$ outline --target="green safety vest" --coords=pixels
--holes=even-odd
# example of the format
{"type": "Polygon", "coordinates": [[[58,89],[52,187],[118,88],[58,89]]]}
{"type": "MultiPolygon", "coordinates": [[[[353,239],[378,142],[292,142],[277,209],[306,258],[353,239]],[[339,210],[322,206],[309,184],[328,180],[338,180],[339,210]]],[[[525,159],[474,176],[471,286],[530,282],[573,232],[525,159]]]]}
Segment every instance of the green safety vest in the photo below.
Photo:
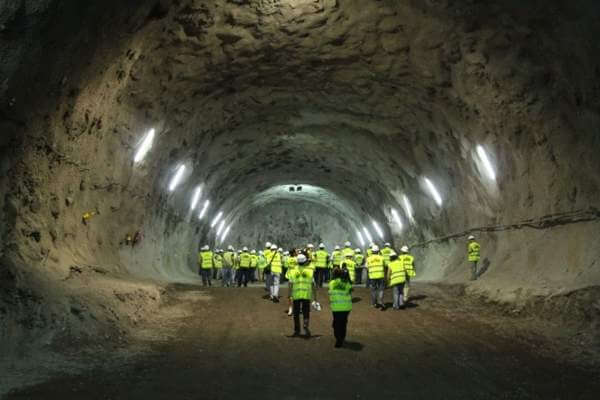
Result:
{"type": "Polygon", "coordinates": [[[199,253],[199,263],[201,263],[201,268],[204,269],[211,269],[213,266],[213,252],[211,251],[203,251],[199,253]]]}
{"type": "Polygon", "coordinates": [[[335,266],[339,266],[341,262],[342,258],[342,254],[341,251],[337,250],[333,252],[331,256],[332,260],[332,264],[335,266]]]}
{"type": "Polygon", "coordinates": [[[218,269],[221,269],[223,266],[223,259],[221,255],[219,254],[218,254],[214,256],[214,267],[218,269]]]}
{"type": "Polygon", "coordinates": [[[390,275],[390,285],[393,286],[406,282],[406,272],[404,262],[401,257],[393,261],[390,261],[389,265],[390,275]]]}
{"type": "Polygon", "coordinates": [[[384,259],[382,255],[376,254],[371,255],[373,256],[368,257],[367,261],[368,275],[370,279],[380,279],[384,278],[384,259]]]}
{"type": "Polygon", "coordinates": [[[242,252],[240,255],[240,259],[239,264],[240,268],[249,268],[251,263],[251,256],[250,254],[246,252],[242,252]]]}
{"type": "MultiPolygon", "coordinates": [[[[273,258],[273,253],[269,255],[273,259],[271,263],[271,272],[276,274],[280,274],[282,271],[282,261],[281,254],[277,252],[273,258]]],[[[269,262],[270,258],[266,261],[269,262]]]]}
{"type": "Polygon", "coordinates": [[[353,284],[355,281],[355,267],[356,265],[354,261],[352,260],[345,259],[341,264],[341,269],[345,268],[348,270],[351,281],[353,284]]]}
{"type": "Polygon", "coordinates": [[[256,268],[257,266],[258,260],[258,256],[254,254],[251,254],[250,257],[250,268],[256,268]]]}
{"type": "Polygon", "coordinates": [[[346,257],[349,253],[353,258],[355,253],[353,249],[347,247],[342,250],[342,262],[346,257]]]}
{"type": "Polygon", "coordinates": [[[312,300],[313,270],[302,267],[298,267],[293,269],[289,274],[289,278],[292,285],[292,296],[291,296],[293,300],[312,300]]]}
{"type": "Polygon", "coordinates": [[[390,261],[390,257],[393,250],[390,247],[386,247],[381,250],[381,255],[383,256],[384,260],[384,265],[387,265],[390,261]]]}
{"type": "Polygon", "coordinates": [[[468,244],[468,261],[475,262],[480,260],[480,247],[479,243],[473,241],[468,244]]]}
{"type": "Polygon", "coordinates": [[[363,265],[364,259],[364,255],[361,253],[356,253],[354,260],[356,264],[357,267],[359,267],[363,265]]]}
{"type": "Polygon", "coordinates": [[[329,294],[330,306],[333,312],[352,311],[352,299],[351,295],[352,285],[351,283],[345,282],[340,279],[334,279],[329,284],[329,294]]]}
{"type": "Polygon", "coordinates": [[[223,258],[225,263],[225,267],[228,268],[232,268],[234,263],[234,253],[229,251],[224,253],[224,257],[223,258]]]}
{"type": "Polygon", "coordinates": [[[258,268],[262,270],[263,269],[266,267],[267,263],[266,259],[264,255],[259,255],[257,264],[258,268]]]}
{"type": "Polygon", "coordinates": [[[416,273],[414,267],[414,257],[411,255],[407,253],[408,254],[401,254],[399,257],[400,260],[402,260],[404,268],[406,272],[406,276],[410,278],[416,276],[416,273]]]}
{"type": "Polygon", "coordinates": [[[326,268],[327,266],[327,260],[329,256],[329,254],[324,250],[318,250],[316,253],[316,268],[326,268]]]}
{"type": "Polygon", "coordinates": [[[369,257],[373,254],[372,249],[368,248],[370,249],[367,249],[367,258],[369,257]]]}

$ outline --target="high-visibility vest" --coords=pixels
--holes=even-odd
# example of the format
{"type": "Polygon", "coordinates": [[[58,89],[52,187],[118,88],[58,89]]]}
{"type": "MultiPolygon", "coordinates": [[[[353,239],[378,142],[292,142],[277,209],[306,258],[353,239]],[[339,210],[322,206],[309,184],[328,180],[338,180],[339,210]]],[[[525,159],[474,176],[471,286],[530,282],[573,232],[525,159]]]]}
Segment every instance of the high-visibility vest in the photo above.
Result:
{"type": "Polygon", "coordinates": [[[316,268],[326,268],[329,255],[325,250],[318,250],[316,253],[316,260],[315,264],[316,268]]]}
{"type": "Polygon", "coordinates": [[[223,259],[221,255],[220,254],[216,254],[214,257],[214,267],[218,269],[221,269],[223,266],[223,259]]]}
{"type": "Polygon", "coordinates": [[[337,250],[333,252],[332,253],[331,257],[332,261],[332,264],[335,266],[339,266],[342,260],[342,255],[341,251],[337,250]]]}
{"type": "Polygon", "coordinates": [[[393,286],[406,282],[406,271],[404,266],[404,262],[401,255],[399,258],[389,262],[390,278],[390,285],[393,286]]]}
{"type": "Polygon", "coordinates": [[[341,269],[345,268],[348,270],[351,281],[353,284],[355,281],[355,267],[356,265],[354,261],[350,259],[345,259],[341,264],[341,269]]]}
{"type": "Polygon", "coordinates": [[[240,259],[239,264],[240,268],[249,268],[251,263],[251,255],[247,252],[242,252],[239,257],[240,259]]]}
{"type": "Polygon", "coordinates": [[[480,259],[480,244],[474,241],[470,241],[468,245],[468,261],[473,262],[479,261],[480,259]]]}
{"type": "Polygon", "coordinates": [[[354,260],[356,264],[356,267],[360,267],[363,265],[364,259],[364,255],[361,253],[356,253],[354,260]]]}
{"type": "Polygon", "coordinates": [[[199,264],[201,264],[201,268],[204,269],[211,269],[213,266],[213,252],[211,251],[203,251],[199,253],[199,264]]]}
{"type": "Polygon", "coordinates": [[[384,278],[384,259],[382,255],[374,254],[367,258],[368,275],[370,279],[380,279],[384,278]]]}
{"type": "Polygon", "coordinates": [[[353,249],[347,247],[342,250],[342,262],[346,257],[349,253],[353,258],[355,253],[353,249]]]}
{"type": "Polygon", "coordinates": [[[254,254],[251,254],[250,257],[250,268],[256,268],[258,263],[258,256],[254,254]]]}
{"type": "Polygon", "coordinates": [[[263,269],[266,267],[267,263],[267,261],[264,255],[259,255],[258,258],[257,267],[262,270],[263,269]]]}
{"type": "Polygon", "coordinates": [[[384,258],[384,265],[387,265],[390,261],[390,257],[393,250],[389,247],[386,247],[381,250],[381,254],[384,258]]]}
{"type": "Polygon", "coordinates": [[[414,267],[414,258],[412,255],[408,254],[401,254],[399,257],[400,260],[402,260],[403,266],[406,272],[406,276],[408,277],[412,277],[416,276],[416,273],[414,267]]]}
{"type": "Polygon", "coordinates": [[[290,256],[289,255],[287,262],[288,266],[286,267],[289,269],[293,269],[298,267],[298,262],[296,257],[290,256]]]}
{"type": "Polygon", "coordinates": [[[293,269],[289,275],[290,282],[292,283],[292,296],[291,296],[293,300],[308,300],[312,299],[313,270],[302,267],[298,267],[293,269]]]}
{"type": "Polygon", "coordinates": [[[329,282],[329,294],[330,306],[333,312],[350,311],[352,310],[352,299],[351,295],[352,283],[345,282],[340,279],[336,279],[329,282]]]}
{"type": "Polygon", "coordinates": [[[371,256],[372,254],[373,256],[373,252],[371,248],[367,249],[367,258],[371,256]]]}
{"type": "Polygon", "coordinates": [[[225,268],[232,268],[234,263],[234,253],[230,251],[226,252],[225,252],[223,257],[224,263],[225,268]]]}
{"type": "Polygon", "coordinates": [[[288,262],[290,257],[288,256],[283,255],[282,258],[282,266],[287,269],[288,267],[289,269],[288,262]]]}
{"type": "Polygon", "coordinates": [[[272,259],[271,266],[271,272],[276,274],[280,274],[282,271],[282,261],[281,254],[277,252],[274,256],[271,254],[272,259]]]}

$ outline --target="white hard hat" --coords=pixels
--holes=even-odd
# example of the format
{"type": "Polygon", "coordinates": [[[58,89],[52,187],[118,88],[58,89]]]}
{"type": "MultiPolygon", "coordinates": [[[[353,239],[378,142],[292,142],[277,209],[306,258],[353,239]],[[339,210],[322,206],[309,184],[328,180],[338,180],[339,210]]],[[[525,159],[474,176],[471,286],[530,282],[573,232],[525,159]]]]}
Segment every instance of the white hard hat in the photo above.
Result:
{"type": "Polygon", "coordinates": [[[251,254],[256,254],[256,250],[253,249],[251,252],[251,254]]]}
{"type": "Polygon", "coordinates": [[[361,253],[361,249],[360,248],[356,248],[355,251],[356,252],[361,253]]]}
{"type": "Polygon", "coordinates": [[[401,251],[406,253],[406,252],[410,251],[409,250],[408,246],[405,245],[401,247],[401,251]]]}
{"type": "Polygon", "coordinates": [[[238,250],[237,252],[239,255],[242,251],[243,250],[238,250]]]}
{"type": "Polygon", "coordinates": [[[379,253],[380,248],[379,250],[379,246],[375,245],[372,246],[372,251],[377,253],[378,251],[379,253]]]}
{"type": "Polygon", "coordinates": [[[231,244],[229,247],[228,245],[228,250],[234,250],[234,248],[231,244]]]}
{"type": "Polygon", "coordinates": [[[473,240],[476,238],[472,235],[471,234],[468,238],[468,240],[473,240]]]}
{"type": "Polygon", "coordinates": [[[314,248],[313,244],[308,244],[307,247],[310,248],[314,248]]]}
{"type": "Polygon", "coordinates": [[[281,248],[278,248],[279,253],[280,252],[283,252],[283,248],[279,247],[281,248]]]}
{"type": "Polygon", "coordinates": [[[344,247],[351,247],[351,242],[347,241],[346,241],[344,245],[346,246],[344,247]]]}
{"type": "Polygon", "coordinates": [[[245,245],[243,248],[244,253],[245,252],[249,251],[248,250],[248,249],[245,245]]]}
{"type": "Polygon", "coordinates": [[[206,251],[209,250],[209,246],[208,245],[204,245],[206,246],[203,246],[202,250],[206,251]]]}
{"type": "Polygon", "coordinates": [[[390,253],[390,257],[397,257],[397,253],[396,252],[392,250],[390,253]]]}
{"type": "Polygon", "coordinates": [[[325,244],[324,243],[320,243],[319,248],[324,249],[325,248],[325,244]]]}
{"type": "Polygon", "coordinates": [[[387,247],[391,247],[391,244],[388,242],[386,242],[385,245],[387,247]]]}
{"type": "Polygon", "coordinates": [[[265,247],[266,248],[270,248],[271,246],[271,242],[266,242],[265,247]]]}
{"type": "Polygon", "coordinates": [[[340,250],[340,246],[336,245],[335,248],[335,250],[340,250]]]}
{"type": "Polygon", "coordinates": [[[270,246],[270,249],[273,250],[277,250],[277,246],[274,244],[270,246]]]}
{"type": "Polygon", "coordinates": [[[285,251],[284,254],[285,255],[289,255],[290,254],[289,251],[285,251]]]}
{"type": "Polygon", "coordinates": [[[369,247],[373,248],[372,247],[376,245],[374,244],[376,243],[372,242],[369,244],[369,247]]]}
{"type": "Polygon", "coordinates": [[[300,265],[302,265],[306,263],[307,261],[307,257],[303,254],[301,254],[297,256],[297,260],[300,265]]]}

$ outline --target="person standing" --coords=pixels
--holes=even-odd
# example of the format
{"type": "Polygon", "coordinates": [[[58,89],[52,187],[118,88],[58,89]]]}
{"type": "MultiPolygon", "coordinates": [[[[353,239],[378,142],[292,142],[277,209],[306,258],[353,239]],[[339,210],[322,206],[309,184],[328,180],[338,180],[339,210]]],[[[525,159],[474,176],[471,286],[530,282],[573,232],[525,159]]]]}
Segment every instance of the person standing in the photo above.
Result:
{"type": "Polygon", "coordinates": [[[256,250],[253,249],[250,254],[250,275],[249,279],[252,283],[256,282],[256,274],[258,262],[258,255],[256,254],[256,250]]]}
{"type": "Polygon", "coordinates": [[[328,271],[327,272],[326,281],[328,282],[330,279],[332,272],[333,268],[339,268],[340,265],[342,260],[342,256],[340,248],[340,246],[336,245],[333,252],[332,252],[330,257],[331,261],[330,267],[328,271]]]}
{"type": "Polygon", "coordinates": [[[213,271],[213,278],[214,280],[218,280],[222,279],[223,258],[222,253],[223,251],[219,249],[215,251],[213,263],[214,266],[213,271]]]}
{"type": "Polygon", "coordinates": [[[351,253],[347,252],[345,255],[345,259],[342,262],[340,268],[341,266],[342,271],[346,270],[352,284],[354,284],[356,278],[354,256],[354,251],[351,253]]]}
{"type": "Polygon", "coordinates": [[[379,246],[375,245],[372,248],[372,255],[367,258],[367,267],[371,290],[371,303],[374,308],[378,308],[382,311],[386,310],[383,302],[383,298],[385,286],[384,271],[384,258],[380,253],[379,246]]]}
{"type": "MultiPolygon", "coordinates": [[[[281,283],[285,282],[287,278],[286,279],[288,267],[289,254],[290,255],[289,251],[284,251],[282,254],[282,273],[280,279],[280,283],[281,283]]],[[[280,253],[281,251],[283,249],[280,249],[280,253]]]]}
{"type": "Polygon", "coordinates": [[[387,277],[389,284],[393,291],[393,308],[396,310],[404,309],[404,287],[406,279],[406,271],[404,267],[404,260],[398,257],[397,253],[393,252],[390,255],[390,262],[388,268],[388,273],[387,277]]]}
{"type": "Polygon", "coordinates": [[[212,270],[213,266],[213,257],[214,257],[213,253],[208,245],[205,245],[201,250],[198,257],[198,261],[200,269],[200,274],[202,278],[203,286],[212,286],[211,279],[212,270]]]}
{"type": "Polygon", "coordinates": [[[270,276],[271,272],[270,271],[271,263],[273,255],[271,248],[272,244],[268,241],[265,246],[266,246],[263,252],[265,257],[266,264],[264,270],[265,289],[268,293],[270,290],[270,276]]]}
{"type": "Polygon", "coordinates": [[[403,291],[404,301],[406,303],[410,301],[409,295],[411,279],[416,276],[415,268],[414,263],[414,258],[410,253],[409,255],[409,250],[408,246],[404,245],[401,249],[401,253],[400,258],[402,261],[404,269],[406,273],[406,280],[403,291]]]}
{"type": "Polygon", "coordinates": [[[251,263],[251,256],[249,252],[247,247],[244,247],[242,252],[239,257],[239,263],[238,282],[237,280],[238,288],[242,286],[247,287],[248,282],[249,278],[249,274],[251,263]]]}
{"type": "MultiPolygon", "coordinates": [[[[354,256],[354,251],[351,247],[351,242],[347,241],[346,241],[344,245],[345,246],[343,250],[341,252],[341,261],[343,261],[346,259],[347,255],[350,254],[353,258],[354,256]]],[[[340,261],[340,266],[341,264],[341,262],[340,261]]]]}
{"type": "Polygon", "coordinates": [[[289,253],[288,262],[288,268],[285,277],[288,281],[288,316],[293,316],[293,303],[291,286],[290,279],[290,275],[298,266],[297,257],[298,253],[296,249],[291,249],[293,250],[289,253]]]}
{"type": "Polygon", "coordinates": [[[292,296],[293,302],[294,336],[300,336],[300,311],[303,315],[303,325],[305,336],[310,338],[311,334],[309,327],[310,317],[310,310],[311,300],[316,301],[316,290],[314,280],[313,270],[307,267],[309,263],[308,257],[304,254],[297,255],[298,267],[293,269],[290,275],[290,289],[292,296]]]}
{"type": "Polygon", "coordinates": [[[326,251],[324,243],[321,243],[315,255],[315,263],[316,271],[315,280],[318,288],[323,288],[323,283],[325,279],[325,275],[328,267],[330,258],[328,252],[326,251]]]}
{"type": "Polygon", "coordinates": [[[365,258],[363,254],[362,253],[360,248],[356,248],[355,251],[355,255],[354,259],[355,263],[356,285],[361,284],[362,284],[363,266],[365,258]]]}
{"type": "Polygon", "coordinates": [[[260,282],[264,282],[264,271],[267,263],[265,258],[264,251],[259,251],[259,252],[257,264],[258,280],[260,282]]]}
{"type": "Polygon", "coordinates": [[[234,263],[235,253],[233,246],[228,246],[228,251],[224,253],[223,258],[223,268],[222,287],[230,287],[232,284],[232,271],[234,263]]]}
{"type": "Polygon", "coordinates": [[[480,244],[476,241],[474,236],[470,235],[468,238],[468,260],[471,265],[471,280],[473,281],[477,279],[477,265],[480,259],[480,252],[481,248],[480,244]]]}
{"type": "Polygon", "coordinates": [[[269,284],[270,298],[274,303],[279,303],[279,290],[280,278],[282,271],[282,258],[281,254],[278,250],[277,246],[274,243],[271,247],[271,259],[269,263],[270,267],[270,280],[269,284]]]}
{"type": "Polygon", "coordinates": [[[335,347],[339,348],[343,346],[346,337],[348,320],[349,315],[352,309],[352,285],[343,271],[338,268],[333,270],[333,274],[332,279],[329,283],[329,294],[330,306],[333,316],[333,321],[332,325],[334,332],[334,336],[336,340],[335,347]]]}

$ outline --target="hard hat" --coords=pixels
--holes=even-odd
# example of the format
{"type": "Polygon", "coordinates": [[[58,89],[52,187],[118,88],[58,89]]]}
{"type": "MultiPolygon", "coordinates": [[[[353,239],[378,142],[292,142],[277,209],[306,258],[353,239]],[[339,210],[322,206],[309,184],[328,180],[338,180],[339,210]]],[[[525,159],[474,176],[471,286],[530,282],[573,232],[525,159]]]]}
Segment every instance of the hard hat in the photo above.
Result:
{"type": "Polygon", "coordinates": [[[245,252],[249,251],[248,250],[248,249],[245,245],[243,248],[244,253],[245,252]]]}
{"type": "Polygon", "coordinates": [[[251,252],[251,254],[256,254],[256,250],[253,249],[251,252]]]}
{"type": "Polygon", "coordinates": [[[380,249],[379,248],[377,245],[373,245],[372,247],[372,251],[376,253],[379,252],[380,249]]]}
{"type": "Polygon", "coordinates": [[[361,253],[361,249],[360,248],[356,248],[355,251],[355,252],[360,253],[361,253]]]}
{"type": "Polygon", "coordinates": [[[219,253],[223,253],[224,251],[225,250],[221,249],[220,248],[219,253]]]}
{"type": "Polygon", "coordinates": [[[325,244],[324,243],[320,243],[319,248],[324,249],[325,248],[325,244]]]}
{"type": "Polygon", "coordinates": [[[388,242],[386,242],[385,245],[387,247],[391,247],[391,244],[388,242]]]}
{"type": "Polygon", "coordinates": [[[344,247],[351,247],[351,243],[348,241],[346,241],[344,245],[346,246],[344,247]]]}
{"type": "Polygon", "coordinates": [[[308,244],[307,247],[310,248],[314,248],[313,244],[308,244]]]}
{"type": "Polygon", "coordinates": [[[270,249],[273,250],[277,250],[277,246],[274,244],[270,246],[270,249]]]}
{"type": "Polygon", "coordinates": [[[278,248],[278,252],[283,252],[283,249],[282,248],[278,248]]]}
{"type": "Polygon", "coordinates": [[[266,248],[270,248],[271,246],[271,242],[266,242],[265,247],[266,248]]]}
{"type": "Polygon", "coordinates": [[[408,246],[404,245],[403,247],[402,245],[401,251],[407,253],[409,250],[408,246]]]}
{"type": "Polygon", "coordinates": [[[335,248],[335,250],[340,250],[340,246],[336,245],[335,248]]]}
{"type": "Polygon", "coordinates": [[[233,252],[234,248],[231,244],[229,247],[228,245],[228,250],[232,250],[233,252]]]}
{"type": "Polygon", "coordinates": [[[394,251],[393,250],[390,254],[390,260],[396,260],[398,258],[398,254],[394,251]]]}
{"type": "Polygon", "coordinates": [[[259,255],[264,255],[264,253],[261,249],[259,252],[259,255]]]}
{"type": "Polygon", "coordinates": [[[300,265],[304,265],[308,260],[306,256],[303,254],[301,254],[297,256],[297,260],[300,265]]]}
{"type": "Polygon", "coordinates": [[[471,234],[468,238],[468,240],[475,240],[475,237],[472,235],[471,234]]]}
{"type": "Polygon", "coordinates": [[[237,252],[238,254],[242,253],[242,250],[238,250],[237,252]]]}
{"type": "Polygon", "coordinates": [[[209,250],[209,246],[208,245],[204,245],[206,246],[203,246],[202,250],[206,251],[209,250]]]}
{"type": "Polygon", "coordinates": [[[289,251],[285,251],[284,254],[285,255],[289,255],[290,254],[289,251]]]}

